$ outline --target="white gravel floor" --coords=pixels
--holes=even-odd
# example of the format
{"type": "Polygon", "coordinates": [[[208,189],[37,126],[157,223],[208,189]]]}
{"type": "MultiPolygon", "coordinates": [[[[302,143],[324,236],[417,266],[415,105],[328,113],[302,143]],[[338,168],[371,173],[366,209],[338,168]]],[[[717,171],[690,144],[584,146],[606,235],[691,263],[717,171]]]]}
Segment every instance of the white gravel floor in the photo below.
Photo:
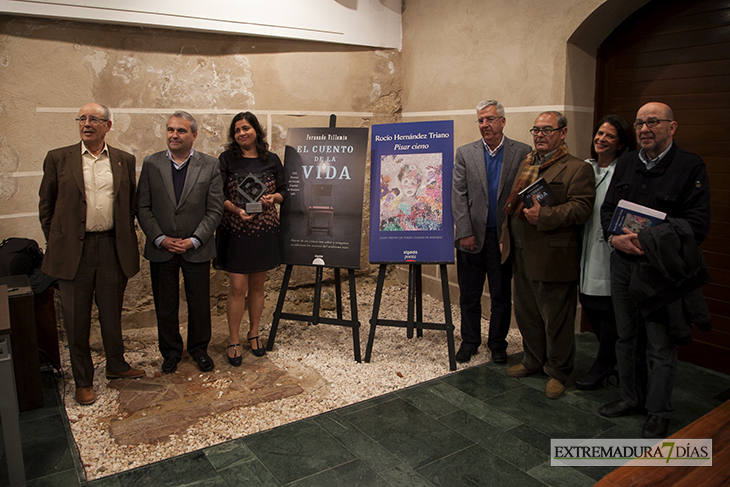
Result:
{"type": "MultiPolygon", "coordinates": [[[[63,395],[70,424],[88,480],[106,476],[288,423],[445,375],[449,373],[446,332],[425,330],[422,338],[407,339],[405,328],[377,327],[371,363],[354,362],[351,328],[323,324],[313,325],[300,322],[281,321],[277,335],[275,349],[266,356],[276,365],[307,379],[301,384],[305,392],[295,396],[250,407],[234,409],[226,413],[202,419],[183,434],[171,437],[168,442],[130,446],[119,445],[111,438],[108,425],[111,418],[120,417],[116,399],[119,392],[108,388],[102,366],[97,367],[95,386],[98,398],[95,404],[87,406],[76,405],[65,338],[62,333],[62,359],[65,376],[63,395]]],[[[158,372],[161,361],[158,350],[138,349],[135,333],[150,333],[150,329],[125,331],[128,361],[133,364],[143,364],[149,377],[158,372]]],[[[364,359],[375,287],[372,278],[358,279],[358,315],[361,322],[360,333],[361,350],[364,359]]],[[[406,286],[390,280],[383,296],[380,318],[406,320],[406,286]]],[[[423,295],[424,321],[443,322],[443,303],[429,296],[423,295]]],[[[513,327],[508,337],[508,354],[518,353],[522,348],[520,333],[513,327]]],[[[468,364],[458,364],[459,369],[484,363],[491,359],[485,344],[468,364]]],[[[461,342],[459,331],[460,313],[456,303],[452,308],[456,350],[461,342]]],[[[347,285],[343,283],[345,317],[349,317],[349,300],[347,285]]],[[[485,343],[489,323],[484,319],[482,329],[485,343]]],[[[215,357],[219,369],[229,365],[221,365],[222,357],[215,357]]],[[[95,363],[103,363],[103,356],[94,356],[95,363]]],[[[268,336],[268,325],[262,328],[262,336],[268,336]]],[[[224,326],[220,318],[214,328],[224,326]]],[[[335,316],[333,311],[323,315],[335,316]]],[[[214,381],[225,386],[225,381],[214,381]]]]}

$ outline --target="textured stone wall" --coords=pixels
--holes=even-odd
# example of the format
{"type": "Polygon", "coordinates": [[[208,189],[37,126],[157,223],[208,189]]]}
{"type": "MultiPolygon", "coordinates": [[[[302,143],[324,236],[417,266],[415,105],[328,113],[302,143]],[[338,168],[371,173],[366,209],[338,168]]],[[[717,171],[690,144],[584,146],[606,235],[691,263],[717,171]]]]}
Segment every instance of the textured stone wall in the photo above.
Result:
{"type": "MultiPolygon", "coordinates": [[[[0,15],[0,237],[27,236],[45,245],[37,216],[38,191],[44,156],[49,149],[74,144],[80,139],[74,119],[80,106],[92,100],[112,108],[114,122],[106,142],[136,155],[139,171],[143,157],[165,148],[165,121],[175,109],[191,110],[200,124],[195,149],[217,156],[226,144],[229,124],[234,113],[249,109],[258,115],[263,126],[269,129],[268,139],[273,151],[283,158],[288,127],[328,126],[330,113],[338,114],[338,126],[362,127],[396,121],[401,108],[402,77],[399,51],[318,43],[39,19],[0,15]]],[[[125,318],[142,326],[154,323],[147,265],[143,259],[143,271],[129,283],[126,306],[125,318]]],[[[227,290],[225,273],[213,273],[212,299],[214,306],[227,290]]],[[[297,272],[293,284],[311,281],[313,274],[305,269],[297,272]]],[[[367,268],[366,232],[363,237],[363,266],[367,268]]],[[[368,200],[363,194],[363,203],[367,210],[368,200]]]]}

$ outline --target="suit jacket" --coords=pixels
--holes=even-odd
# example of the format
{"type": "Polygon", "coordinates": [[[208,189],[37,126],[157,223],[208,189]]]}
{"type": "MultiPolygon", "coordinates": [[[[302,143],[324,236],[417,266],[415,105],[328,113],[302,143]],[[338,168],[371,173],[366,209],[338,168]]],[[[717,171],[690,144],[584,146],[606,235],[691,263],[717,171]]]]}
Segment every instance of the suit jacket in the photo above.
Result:
{"type": "MultiPolygon", "coordinates": [[[[558,282],[578,281],[580,275],[579,254],[579,226],[588,220],[592,212],[595,195],[595,178],[592,166],[569,154],[554,163],[540,174],[550,185],[560,204],[550,207],[541,207],[537,225],[524,223],[524,245],[522,251],[525,269],[529,279],[537,281],[558,282]]],[[[506,261],[511,251],[510,218],[517,218],[514,215],[505,219],[502,229],[501,243],[503,244],[502,261],[506,261]]],[[[520,175],[527,161],[523,159],[516,173],[520,175]]]]}
{"type": "Polygon", "coordinates": [[[137,192],[138,221],[146,237],[144,257],[153,262],[164,262],[172,259],[174,254],[163,248],[159,248],[154,245],[154,240],[161,235],[176,238],[188,238],[195,235],[202,243],[197,249],[191,249],[182,254],[185,260],[191,262],[202,262],[212,260],[216,253],[213,234],[221,219],[223,210],[223,187],[217,158],[195,151],[190,159],[180,201],[176,202],[172,173],[172,163],[166,156],[166,151],[161,151],[144,159],[137,192]]]}
{"type": "MultiPolygon", "coordinates": [[[[44,173],[39,191],[39,218],[47,243],[47,247],[42,266],[42,271],[52,277],[67,280],[74,279],[81,257],[85,232],[86,208],[86,199],[81,152],[81,142],[74,145],[49,151],[44,161],[43,168],[44,173]]],[[[134,228],[136,173],[134,156],[123,151],[108,146],[113,179],[113,213],[116,250],[120,265],[127,279],[133,276],[139,271],[139,254],[136,233],[134,228]]]]}
{"type": "MultiPolygon", "coordinates": [[[[483,142],[481,138],[477,141],[458,148],[455,157],[452,184],[452,212],[455,228],[455,245],[457,249],[470,253],[480,253],[485,239],[487,218],[489,207],[488,185],[483,142]],[[460,247],[459,239],[472,235],[476,236],[476,250],[468,250],[460,247]]],[[[501,228],[504,215],[502,209],[506,204],[519,164],[531,150],[528,145],[505,137],[503,147],[502,164],[498,186],[497,207],[497,229],[501,228]]]]}

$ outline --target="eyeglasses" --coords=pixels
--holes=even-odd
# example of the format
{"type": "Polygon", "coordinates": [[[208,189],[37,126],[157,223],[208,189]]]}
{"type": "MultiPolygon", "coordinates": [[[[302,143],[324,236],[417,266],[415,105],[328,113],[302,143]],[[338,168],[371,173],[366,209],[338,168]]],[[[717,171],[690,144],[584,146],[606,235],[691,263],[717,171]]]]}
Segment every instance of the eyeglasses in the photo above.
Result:
{"type": "Polygon", "coordinates": [[[108,119],[101,119],[97,117],[93,116],[88,117],[88,119],[85,115],[75,119],[79,124],[80,125],[85,125],[87,122],[93,126],[96,126],[100,124],[108,121],[108,119]]]}
{"type": "Polygon", "coordinates": [[[673,120],[667,119],[650,118],[645,121],[641,120],[637,120],[632,124],[636,130],[640,130],[645,123],[648,128],[654,128],[658,126],[660,122],[670,122],[673,120]]]}
{"type": "Polygon", "coordinates": [[[537,127],[533,127],[529,132],[534,136],[538,136],[542,133],[543,135],[548,136],[552,134],[553,132],[558,131],[565,127],[562,126],[557,127],[559,128],[545,127],[541,128],[537,127]]]}
{"type": "Polygon", "coordinates": [[[487,116],[489,117],[481,118],[477,119],[476,123],[480,124],[487,123],[491,124],[498,120],[504,118],[500,116],[495,117],[493,116],[487,116]]]}

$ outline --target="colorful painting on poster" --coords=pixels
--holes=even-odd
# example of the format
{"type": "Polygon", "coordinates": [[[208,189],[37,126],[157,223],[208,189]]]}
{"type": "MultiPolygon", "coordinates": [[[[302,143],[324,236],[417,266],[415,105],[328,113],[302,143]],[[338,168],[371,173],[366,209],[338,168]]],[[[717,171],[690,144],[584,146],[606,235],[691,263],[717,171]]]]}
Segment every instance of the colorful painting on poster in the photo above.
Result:
{"type": "Polygon", "coordinates": [[[287,183],[288,196],[281,206],[281,226],[280,253],[283,264],[300,265],[317,265],[338,268],[356,269],[360,267],[363,204],[368,128],[289,128],[287,136],[284,165],[287,183]]]}
{"type": "Polygon", "coordinates": [[[371,166],[370,263],[396,263],[409,262],[432,263],[454,263],[453,231],[450,200],[451,180],[453,164],[453,121],[438,121],[376,125],[372,126],[371,155],[371,166]]]}

